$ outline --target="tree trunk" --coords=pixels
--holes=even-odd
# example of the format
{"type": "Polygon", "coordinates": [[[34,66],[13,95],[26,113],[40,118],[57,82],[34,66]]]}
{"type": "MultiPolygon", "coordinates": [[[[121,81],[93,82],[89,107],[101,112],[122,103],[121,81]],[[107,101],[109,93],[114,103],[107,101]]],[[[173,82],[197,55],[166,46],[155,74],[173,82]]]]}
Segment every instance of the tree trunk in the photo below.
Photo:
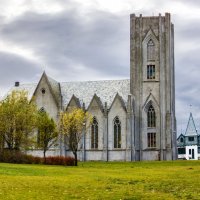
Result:
{"type": "Polygon", "coordinates": [[[43,153],[44,160],[44,164],[46,164],[46,150],[44,150],[43,153]]]}
{"type": "Polygon", "coordinates": [[[74,165],[77,166],[78,166],[77,153],[78,152],[74,152],[74,159],[75,157],[74,165]]]}

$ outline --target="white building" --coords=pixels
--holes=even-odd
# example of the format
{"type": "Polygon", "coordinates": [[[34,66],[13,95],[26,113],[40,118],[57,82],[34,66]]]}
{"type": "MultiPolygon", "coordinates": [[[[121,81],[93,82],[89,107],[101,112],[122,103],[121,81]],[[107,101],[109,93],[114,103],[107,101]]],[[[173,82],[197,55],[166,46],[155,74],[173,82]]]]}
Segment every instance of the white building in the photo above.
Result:
{"type": "Polygon", "coordinates": [[[185,134],[181,134],[178,138],[177,140],[178,154],[178,159],[196,160],[199,160],[200,158],[200,136],[197,131],[196,128],[192,114],[191,112],[190,114],[186,130],[185,134]]]}

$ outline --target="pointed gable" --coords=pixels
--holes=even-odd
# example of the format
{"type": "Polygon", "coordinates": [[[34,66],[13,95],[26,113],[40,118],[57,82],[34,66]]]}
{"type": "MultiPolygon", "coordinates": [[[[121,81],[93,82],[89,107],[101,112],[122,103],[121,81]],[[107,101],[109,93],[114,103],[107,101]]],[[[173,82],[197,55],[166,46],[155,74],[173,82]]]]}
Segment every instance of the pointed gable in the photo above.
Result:
{"type": "Polygon", "coordinates": [[[185,136],[192,136],[197,135],[197,131],[196,128],[192,114],[191,112],[190,114],[187,126],[185,134],[185,136]]]}
{"type": "Polygon", "coordinates": [[[116,102],[119,101],[120,103],[122,108],[126,111],[126,106],[124,101],[122,97],[117,93],[115,96],[115,97],[110,107],[110,111],[111,109],[116,102]]]}
{"type": "Polygon", "coordinates": [[[50,91],[57,106],[58,108],[60,105],[61,101],[61,97],[60,86],[58,82],[51,78],[47,76],[45,72],[44,71],[39,82],[37,85],[37,86],[33,94],[34,97],[36,94],[36,93],[40,87],[42,83],[43,85],[45,82],[50,91]]]}
{"type": "Polygon", "coordinates": [[[101,101],[100,97],[98,97],[95,93],[94,95],[87,109],[87,110],[96,108],[97,106],[103,113],[103,105],[101,101]]]}
{"type": "Polygon", "coordinates": [[[126,104],[128,96],[129,93],[130,95],[130,81],[131,80],[128,79],[124,80],[110,80],[94,81],[74,82],[62,82],[60,83],[61,87],[61,90],[63,98],[63,106],[67,106],[73,94],[80,100],[81,106],[84,101],[85,105],[87,109],[89,105],[94,94],[101,98],[101,102],[104,104],[106,101],[109,108],[110,107],[113,101],[113,100],[117,93],[122,97],[126,104]]]}
{"type": "Polygon", "coordinates": [[[149,105],[153,105],[155,108],[159,109],[159,105],[157,101],[156,100],[156,99],[152,93],[150,91],[150,93],[147,97],[144,104],[143,105],[143,109],[148,109],[149,105]]]}
{"type": "Polygon", "coordinates": [[[155,43],[157,44],[158,42],[158,40],[153,30],[152,31],[151,27],[145,36],[143,40],[143,43],[147,43],[150,39],[155,43]]]}
{"type": "Polygon", "coordinates": [[[69,111],[74,108],[81,108],[81,105],[79,99],[73,94],[65,110],[68,111],[69,111]]]}

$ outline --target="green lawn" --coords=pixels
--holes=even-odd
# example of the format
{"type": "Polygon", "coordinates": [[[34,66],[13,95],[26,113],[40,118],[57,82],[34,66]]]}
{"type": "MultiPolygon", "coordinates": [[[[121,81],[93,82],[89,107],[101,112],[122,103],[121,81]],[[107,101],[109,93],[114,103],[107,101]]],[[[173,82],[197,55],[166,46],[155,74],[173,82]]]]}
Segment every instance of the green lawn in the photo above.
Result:
{"type": "Polygon", "coordinates": [[[49,166],[39,165],[32,165],[10,164],[0,163],[0,199],[19,200],[26,200],[31,199],[40,200],[81,199],[111,199],[115,200],[124,199],[180,199],[200,199],[200,161],[176,161],[174,162],[134,162],[130,163],[124,162],[112,162],[108,163],[102,162],[93,162],[79,163],[78,167],[49,166]]]}

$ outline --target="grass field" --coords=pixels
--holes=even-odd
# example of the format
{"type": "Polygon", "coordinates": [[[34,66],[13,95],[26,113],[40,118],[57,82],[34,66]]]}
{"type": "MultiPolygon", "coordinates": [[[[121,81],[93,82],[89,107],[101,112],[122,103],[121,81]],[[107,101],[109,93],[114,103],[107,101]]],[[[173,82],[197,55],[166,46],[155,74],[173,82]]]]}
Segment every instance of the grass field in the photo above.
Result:
{"type": "Polygon", "coordinates": [[[101,162],[93,162],[79,163],[78,167],[49,166],[39,165],[32,165],[10,164],[0,163],[0,200],[8,199],[11,200],[26,200],[31,199],[40,200],[83,199],[111,199],[115,200],[124,199],[179,199],[200,199],[200,161],[177,161],[173,162],[134,162],[130,163],[120,162],[113,162],[109,163],[101,162]]]}

